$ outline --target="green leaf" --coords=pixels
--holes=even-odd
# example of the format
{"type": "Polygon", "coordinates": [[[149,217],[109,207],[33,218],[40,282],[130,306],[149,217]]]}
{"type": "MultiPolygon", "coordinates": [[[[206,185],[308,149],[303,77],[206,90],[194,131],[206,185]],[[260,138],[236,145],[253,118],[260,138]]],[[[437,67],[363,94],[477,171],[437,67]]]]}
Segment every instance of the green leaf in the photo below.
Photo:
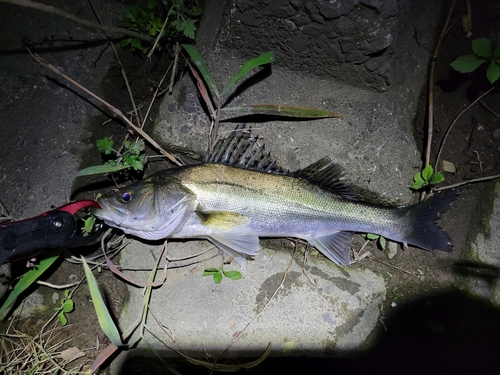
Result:
{"type": "Polygon", "coordinates": [[[416,181],[411,185],[411,189],[418,190],[422,188],[425,184],[423,181],[416,181]]]}
{"type": "Polygon", "coordinates": [[[278,116],[298,118],[307,118],[311,119],[324,118],[331,118],[344,116],[341,114],[336,112],[319,109],[276,104],[253,104],[249,105],[234,107],[221,108],[223,112],[240,112],[233,116],[234,117],[252,114],[260,114],[278,116]]]}
{"type": "Polygon", "coordinates": [[[224,88],[222,92],[222,95],[226,93],[242,78],[251,70],[257,67],[262,65],[271,63],[275,61],[274,53],[270,51],[271,52],[266,52],[257,57],[250,60],[243,65],[235,76],[233,76],[229,82],[224,88]]]}
{"type": "Polygon", "coordinates": [[[429,184],[434,185],[435,185],[443,181],[444,181],[444,177],[441,173],[437,172],[436,172],[434,173],[433,173],[429,181],[429,184]]]}
{"type": "Polygon", "coordinates": [[[202,15],[203,11],[204,10],[200,7],[194,6],[191,9],[191,13],[193,13],[193,15],[197,17],[202,15]]]}
{"type": "Polygon", "coordinates": [[[223,272],[224,276],[232,280],[237,280],[242,278],[242,274],[238,271],[224,271],[223,269],[223,272]]]}
{"type": "Polygon", "coordinates": [[[183,30],[182,30],[185,36],[191,39],[194,39],[195,37],[195,32],[197,29],[195,25],[195,20],[191,19],[187,19],[185,20],[184,21],[183,30]]]}
{"type": "Polygon", "coordinates": [[[62,311],[60,311],[57,316],[62,325],[65,326],[67,323],[68,322],[64,312],[62,311]]]}
{"type": "Polygon", "coordinates": [[[412,188],[419,190],[422,186],[426,184],[426,182],[422,177],[422,176],[421,172],[419,172],[415,174],[413,178],[414,178],[414,183],[412,186],[412,188]],[[413,187],[414,185],[420,187],[413,187]]]}
{"type": "Polygon", "coordinates": [[[106,335],[115,346],[123,346],[120,334],[105,304],[94,276],[83,256],[81,257],[91,297],[98,319],[101,328],[106,335]]]}
{"type": "Polygon", "coordinates": [[[85,219],[84,224],[83,232],[88,234],[93,232],[95,225],[96,220],[94,216],[90,216],[85,219]]]}
{"type": "Polygon", "coordinates": [[[127,150],[134,154],[139,154],[143,151],[145,150],[145,143],[143,139],[137,139],[137,140],[129,144],[127,150]]]}
{"type": "Polygon", "coordinates": [[[500,77],[500,65],[498,62],[492,61],[488,67],[486,73],[486,75],[490,83],[492,84],[497,81],[500,77]]]}
{"type": "Polygon", "coordinates": [[[222,280],[223,277],[222,272],[218,271],[220,272],[215,273],[213,276],[214,282],[215,284],[219,284],[222,280]]]}
{"type": "Polygon", "coordinates": [[[132,49],[137,49],[143,51],[144,49],[142,45],[142,44],[141,40],[137,39],[133,38],[131,44],[132,49]]]}
{"type": "Polygon", "coordinates": [[[458,58],[450,64],[452,68],[461,73],[467,73],[475,71],[482,64],[488,60],[478,58],[474,55],[466,55],[458,58]]]}
{"type": "Polygon", "coordinates": [[[497,35],[496,41],[496,45],[494,50],[492,54],[493,56],[493,58],[500,58],[500,30],[497,35]]]}
{"type": "Polygon", "coordinates": [[[215,83],[210,73],[206,64],[201,56],[194,46],[186,44],[182,44],[182,46],[190,56],[192,60],[202,75],[204,80],[212,94],[218,98],[220,96],[215,83]]]}
{"type": "Polygon", "coordinates": [[[22,293],[36,281],[59,257],[63,250],[61,249],[57,249],[44,259],[41,259],[37,265],[24,274],[20,280],[16,284],[1,307],[0,310],[0,317],[3,317],[5,313],[9,310],[11,306],[16,300],[19,296],[22,293]]]}
{"type": "Polygon", "coordinates": [[[63,302],[62,307],[62,311],[65,311],[63,312],[68,313],[74,310],[74,301],[71,299],[67,299],[63,302]]]}
{"type": "Polygon", "coordinates": [[[421,175],[424,181],[427,183],[429,182],[433,174],[433,169],[431,165],[428,165],[422,170],[421,175]]]}
{"type": "Polygon", "coordinates": [[[472,47],[473,51],[477,56],[485,58],[488,58],[492,56],[492,46],[490,40],[486,38],[481,38],[474,40],[472,43],[472,47]]]}
{"type": "Polygon", "coordinates": [[[379,238],[380,236],[375,234],[369,233],[365,233],[367,234],[362,234],[362,236],[370,240],[374,240],[379,238]]]}
{"type": "Polygon", "coordinates": [[[114,141],[108,137],[104,137],[104,138],[97,140],[96,143],[97,147],[99,151],[103,151],[105,154],[109,154],[113,153],[114,150],[113,149],[114,141]]]}
{"type": "Polygon", "coordinates": [[[122,48],[126,47],[132,43],[133,38],[125,38],[127,39],[123,39],[120,41],[120,45],[122,48]]]}
{"type": "Polygon", "coordinates": [[[208,268],[210,269],[205,269],[203,272],[202,276],[211,276],[217,273],[219,273],[219,269],[215,268],[208,268]]]}
{"type": "Polygon", "coordinates": [[[381,248],[384,249],[386,248],[386,240],[383,236],[379,236],[378,242],[381,248]]]}

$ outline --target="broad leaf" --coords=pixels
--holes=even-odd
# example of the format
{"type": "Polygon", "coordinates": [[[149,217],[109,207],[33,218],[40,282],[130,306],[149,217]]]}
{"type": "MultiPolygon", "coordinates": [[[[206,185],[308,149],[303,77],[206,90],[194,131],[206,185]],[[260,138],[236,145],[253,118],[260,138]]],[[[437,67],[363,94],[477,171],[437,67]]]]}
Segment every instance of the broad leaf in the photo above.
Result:
{"type": "Polygon", "coordinates": [[[444,177],[441,173],[437,172],[435,173],[433,173],[431,178],[429,181],[430,184],[433,185],[437,184],[443,181],[444,181],[444,177]]]}
{"type": "Polygon", "coordinates": [[[238,271],[223,271],[224,276],[232,280],[237,280],[242,278],[242,274],[238,271]]]}
{"type": "Polygon", "coordinates": [[[461,73],[467,73],[475,71],[482,64],[488,60],[486,60],[481,58],[477,58],[476,55],[466,55],[458,58],[450,64],[452,68],[461,73]]]}
{"type": "Polygon", "coordinates": [[[486,75],[490,83],[492,84],[497,81],[500,77],[500,66],[498,62],[492,61],[488,67],[487,72],[486,70],[486,75]]]}
{"type": "Polygon", "coordinates": [[[273,52],[265,52],[259,56],[248,61],[242,66],[237,74],[230,79],[229,83],[223,88],[222,95],[226,93],[241,79],[251,70],[259,66],[271,63],[275,61],[274,54],[273,52]]]}
{"type": "Polygon", "coordinates": [[[222,280],[223,277],[222,272],[218,271],[220,272],[215,273],[213,276],[214,282],[215,284],[219,284],[222,280]]]}
{"type": "Polygon", "coordinates": [[[474,40],[472,43],[472,47],[473,51],[476,55],[480,57],[487,58],[491,57],[492,53],[492,46],[490,40],[486,38],[481,38],[474,40]]]}
{"type": "Polygon", "coordinates": [[[202,75],[204,80],[212,94],[218,98],[220,96],[215,83],[209,71],[207,66],[202,57],[193,45],[182,44],[182,46],[188,53],[198,69],[202,75]]]}
{"type": "Polygon", "coordinates": [[[342,117],[343,115],[339,113],[320,109],[293,106],[277,104],[253,104],[249,105],[246,105],[235,107],[222,108],[221,110],[227,112],[237,112],[234,117],[246,115],[260,114],[278,116],[298,118],[307,118],[311,119],[320,118],[327,118],[342,117]]]}
{"type": "Polygon", "coordinates": [[[431,165],[427,165],[422,171],[421,174],[424,181],[428,183],[430,180],[433,174],[433,169],[431,165]]]}

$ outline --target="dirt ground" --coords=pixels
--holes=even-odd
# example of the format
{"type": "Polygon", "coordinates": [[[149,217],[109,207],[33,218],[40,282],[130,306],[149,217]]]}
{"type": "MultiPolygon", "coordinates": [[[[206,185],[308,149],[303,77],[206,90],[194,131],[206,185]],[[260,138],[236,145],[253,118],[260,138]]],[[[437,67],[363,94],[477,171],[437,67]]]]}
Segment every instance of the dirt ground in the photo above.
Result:
{"type": "MultiPolygon", "coordinates": [[[[475,232],[487,230],[482,218],[489,212],[491,200],[488,196],[493,183],[480,183],[463,187],[461,195],[449,213],[439,222],[454,241],[453,253],[428,252],[417,249],[399,250],[396,256],[389,260],[384,253],[371,244],[367,249],[373,254],[373,259],[363,259],[361,265],[384,275],[388,281],[388,293],[383,312],[384,320],[375,334],[382,337],[377,349],[358,360],[327,363],[322,360],[310,365],[310,369],[341,369],[346,373],[364,370],[374,373],[402,370],[413,374],[421,365],[417,358],[426,358],[428,365],[423,367],[426,373],[451,372],[453,366],[448,363],[446,369],[431,366],[450,356],[476,356],[478,367],[455,369],[457,374],[476,369],[491,362],[492,348],[499,345],[500,329],[497,311],[478,301],[469,300],[457,291],[453,284],[457,273],[457,265],[475,232]],[[414,364],[408,361],[407,351],[414,351],[414,364]]],[[[445,173],[445,185],[499,173],[498,152],[500,148],[500,90],[496,88],[458,119],[445,143],[441,158],[455,164],[456,173],[445,173]]],[[[459,56],[471,53],[471,42],[463,33],[459,18],[465,11],[465,5],[459,2],[451,18],[451,26],[443,41],[436,63],[434,82],[434,123],[432,161],[448,128],[457,115],[481,94],[491,87],[485,78],[484,69],[469,75],[457,74],[448,65],[459,56]]],[[[87,286],[82,286],[74,293],[75,310],[68,314],[69,325],[59,330],[53,341],[72,336],[71,346],[75,346],[84,351],[86,360],[91,360],[109,343],[97,325],[87,286]]],[[[119,49],[136,102],[147,106],[152,92],[164,73],[170,58],[166,53],[156,56],[150,61],[139,55],[119,49]]],[[[500,9],[493,0],[488,0],[477,6],[473,5],[473,39],[479,37],[495,37],[498,30],[500,9]]],[[[119,70],[111,68],[103,81],[105,99],[124,111],[130,110],[128,95],[119,70]]],[[[103,269],[97,276],[97,280],[108,299],[109,306],[117,318],[124,303],[125,285],[108,271],[103,269]]],[[[117,142],[127,134],[123,126],[113,121],[103,127],[106,116],[95,117],[90,129],[95,139],[88,140],[89,144],[99,138],[113,134],[117,142]]],[[[54,284],[65,284],[72,278],[80,279],[83,275],[82,266],[62,261],[45,280],[54,284]]],[[[19,320],[11,327],[28,334],[35,334],[53,312],[50,308],[46,313],[19,320]]],[[[427,114],[424,94],[421,109],[415,120],[415,135],[422,152],[425,138],[424,125],[427,114]]],[[[86,198],[102,188],[103,184],[93,181],[90,188],[83,183],[76,198],[86,198]]],[[[82,168],[101,162],[99,153],[93,147],[82,162],[82,168]]],[[[296,373],[296,360],[290,360],[287,364],[279,364],[291,373],[296,373]]],[[[13,264],[13,278],[22,271],[24,264],[13,264]]],[[[354,249],[359,249],[364,241],[359,237],[353,243],[354,249]]],[[[267,373],[267,366],[256,369],[253,373],[267,373]]],[[[52,294],[52,289],[39,287],[41,293],[52,294]]],[[[158,169],[166,164],[155,163],[151,168],[158,169]]],[[[204,372],[190,369],[187,373],[204,372]]],[[[444,6],[443,22],[447,10],[444,6]]],[[[36,42],[43,43],[43,36],[36,42]]]]}

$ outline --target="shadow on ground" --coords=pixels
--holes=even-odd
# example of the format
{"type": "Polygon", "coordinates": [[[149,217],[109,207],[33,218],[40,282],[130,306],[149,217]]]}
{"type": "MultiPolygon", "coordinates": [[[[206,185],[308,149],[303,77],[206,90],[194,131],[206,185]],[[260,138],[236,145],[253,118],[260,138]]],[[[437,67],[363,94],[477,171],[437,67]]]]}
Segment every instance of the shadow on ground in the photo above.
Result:
{"type": "MultiPolygon", "coordinates": [[[[297,352],[290,353],[294,357],[269,357],[261,364],[243,372],[249,374],[303,374],[306,369],[309,373],[354,374],[443,374],[500,373],[500,362],[497,357],[500,340],[500,311],[488,304],[457,291],[449,292],[411,301],[406,301],[405,305],[396,309],[392,317],[388,317],[383,321],[388,330],[379,334],[378,342],[371,351],[364,353],[349,353],[345,358],[331,358],[304,356],[297,352]]],[[[172,357],[172,351],[155,353],[164,359],[153,358],[151,352],[140,349],[128,352],[118,374],[166,374],[167,364],[183,374],[194,374],[207,373],[206,369],[189,364],[183,359],[172,357]]],[[[253,361],[246,353],[231,353],[242,360],[230,359],[232,364],[253,361]]],[[[325,353],[317,353],[323,357],[325,353]]]]}

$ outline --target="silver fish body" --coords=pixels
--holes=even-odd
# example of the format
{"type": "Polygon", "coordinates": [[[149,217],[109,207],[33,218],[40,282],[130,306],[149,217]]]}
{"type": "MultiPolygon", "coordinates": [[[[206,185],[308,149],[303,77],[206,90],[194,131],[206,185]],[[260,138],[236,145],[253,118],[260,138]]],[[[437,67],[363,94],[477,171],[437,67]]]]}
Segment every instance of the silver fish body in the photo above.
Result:
{"type": "Polygon", "coordinates": [[[146,239],[181,238],[201,238],[208,239],[221,249],[231,254],[255,256],[260,248],[259,237],[293,237],[305,240],[337,264],[345,265],[350,263],[350,245],[354,232],[377,234],[389,239],[430,250],[435,249],[451,252],[451,242],[446,233],[439,228],[435,222],[451,205],[459,193],[451,190],[435,195],[426,201],[411,206],[381,206],[357,200],[339,180],[340,170],[329,158],[325,158],[304,169],[291,174],[280,174],[248,169],[220,163],[204,163],[165,170],[116,191],[105,194],[98,201],[102,208],[94,210],[95,215],[111,226],[118,228],[129,234],[146,239]]]}

